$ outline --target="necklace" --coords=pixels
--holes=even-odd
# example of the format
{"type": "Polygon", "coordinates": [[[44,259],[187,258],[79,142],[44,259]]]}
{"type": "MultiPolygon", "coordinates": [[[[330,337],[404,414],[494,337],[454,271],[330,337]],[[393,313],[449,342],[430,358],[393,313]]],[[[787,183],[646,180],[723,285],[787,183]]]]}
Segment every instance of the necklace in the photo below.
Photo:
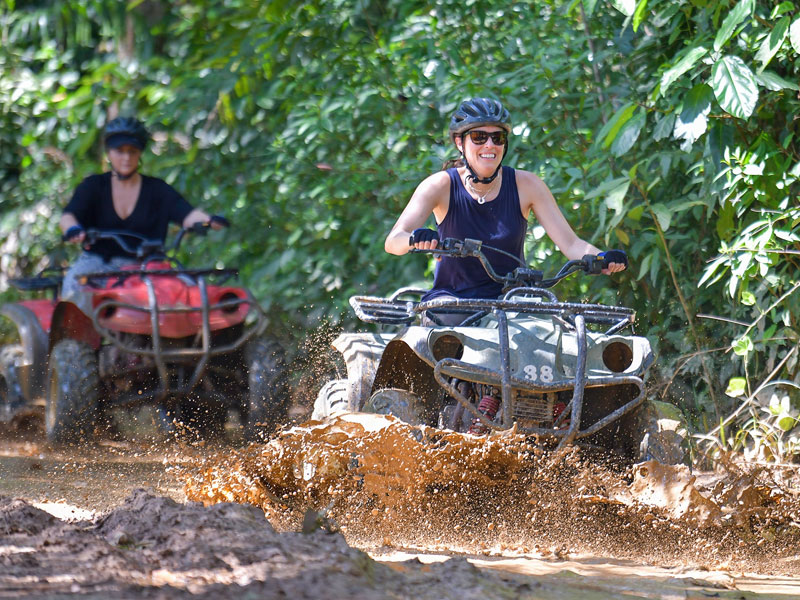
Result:
{"type": "Polygon", "coordinates": [[[469,176],[465,177],[466,186],[469,192],[477,197],[475,199],[478,204],[483,205],[486,201],[487,196],[491,194],[496,186],[497,182],[500,181],[500,177],[495,178],[495,180],[491,183],[489,188],[482,194],[474,187],[469,176]]]}

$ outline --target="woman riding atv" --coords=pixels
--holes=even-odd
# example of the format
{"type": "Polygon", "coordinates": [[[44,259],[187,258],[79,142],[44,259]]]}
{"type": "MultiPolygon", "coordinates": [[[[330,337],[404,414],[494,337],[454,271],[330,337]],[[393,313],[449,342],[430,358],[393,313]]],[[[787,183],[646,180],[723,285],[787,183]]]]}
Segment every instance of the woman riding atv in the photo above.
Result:
{"type": "MultiPolygon", "coordinates": [[[[607,274],[623,270],[628,266],[625,251],[614,250],[603,252],[577,236],[561,212],[546,184],[533,173],[501,165],[508,148],[508,138],[512,130],[509,113],[499,101],[484,98],[473,98],[463,102],[450,119],[449,134],[461,156],[452,167],[429,176],[419,185],[385,241],[385,251],[401,256],[413,248],[424,250],[435,249],[442,238],[478,239],[513,256],[493,252],[486,256],[498,274],[505,275],[520,264],[511,256],[523,259],[524,243],[531,210],[550,238],[568,259],[579,259],[586,255],[604,255],[609,266],[602,271],[607,274]],[[435,218],[438,232],[423,226],[431,213],[435,218]]],[[[490,278],[477,259],[444,257],[436,264],[433,288],[423,297],[423,301],[447,296],[459,298],[498,298],[502,286],[490,278]]],[[[465,315],[453,315],[455,325],[465,315]]]]}
{"type": "MultiPolygon", "coordinates": [[[[64,240],[80,244],[84,242],[86,229],[112,230],[136,233],[147,239],[165,241],[169,223],[177,223],[186,228],[199,223],[209,223],[212,228],[218,229],[228,224],[224,218],[216,216],[211,217],[202,210],[194,208],[171,186],[163,180],[138,173],[140,161],[150,136],[141,121],[131,117],[118,117],[107,123],[103,135],[105,148],[111,168],[109,172],[89,176],[78,185],[60,220],[64,240]]],[[[62,297],[73,300],[82,307],[80,288],[76,278],[81,274],[111,271],[137,262],[135,257],[110,240],[100,240],[90,248],[85,248],[77,260],[67,271],[63,280],[62,297]]]]}
{"type": "MultiPolygon", "coordinates": [[[[501,165],[508,148],[508,138],[512,129],[508,112],[499,101],[486,98],[473,98],[463,102],[450,119],[449,136],[461,155],[452,167],[428,177],[419,185],[384,242],[386,251],[400,256],[411,249],[432,250],[445,238],[474,239],[483,242],[488,252],[486,257],[497,274],[504,276],[524,262],[524,243],[531,210],[550,238],[568,259],[580,259],[587,255],[603,255],[607,264],[602,273],[609,274],[623,270],[628,266],[625,251],[613,250],[601,253],[599,249],[577,236],[559,209],[551,192],[541,179],[532,173],[501,165]],[[432,212],[438,231],[423,227],[432,212]]],[[[478,259],[444,256],[436,263],[433,288],[422,297],[422,301],[443,298],[494,299],[501,295],[502,285],[491,278],[478,259]]],[[[423,318],[422,324],[459,325],[467,316],[464,312],[429,312],[423,318]]],[[[479,411],[493,419],[499,405],[497,394],[480,398],[479,411]]],[[[484,433],[488,430],[475,420],[469,430],[473,433],[484,433]]]]}

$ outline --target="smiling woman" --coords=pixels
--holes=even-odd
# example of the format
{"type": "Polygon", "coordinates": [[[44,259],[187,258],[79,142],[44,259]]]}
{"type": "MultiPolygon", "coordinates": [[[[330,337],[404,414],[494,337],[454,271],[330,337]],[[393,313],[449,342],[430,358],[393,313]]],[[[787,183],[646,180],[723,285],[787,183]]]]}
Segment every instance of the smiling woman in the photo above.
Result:
{"type": "MultiPolygon", "coordinates": [[[[569,259],[578,259],[588,254],[600,255],[599,249],[577,236],[561,212],[547,186],[533,173],[502,166],[512,128],[509,113],[499,101],[486,98],[475,98],[463,101],[450,120],[449,137],[461,155],[455,166],[430,176],[419,185],[385,241],[385,251],[400,256],[413,248],[425,250],[435,249],[443,238],[476,239],[504,253],[492,252],[487,257],[498,274],[505,275],[518,266],[517,257],[524,261],[523,250],[529,216],[532,212],[549,237],[569,259]],[[425,228],[424,224],[432,213],[438,230],[425,228]]],[[[495,298],[500,295],[501,285],[491,279],[476,259],[444,257],[436,265],[433,287],[422,300],[446,296],[461,298],[495,298]]],[[[604,273],[612,273],[626,269],[627,259],[623,251],[617,251],[615,262],[610,262],[604,273]]]]}
{"type": "MultiPolygon", "coordinates": [[[[161,179],[141,174],[139,170],[141,156],[151,138],[142,122],[132,117],[119,117],[110,121],[104,129],[103,138],[110,166],[110,172],[88,176],[78,186],[59,220],[64,240],[84,245],[86,238],[86,229],[114,230],[134,233],[146,239],[164,240],[170,223],[176,223],[186,227],[211,220],[211,227],[222,227],[203,211],[193,207],[171,186],[161,179]]],[[[114,270],[137,262],[136,257],[111,240],[100,240],[88,248],[84,247],[78,259],[65,274],[62,292],[63,298],[74,300],[83,310],[88,310],[77,278],[81,274],[114,270]]]]}

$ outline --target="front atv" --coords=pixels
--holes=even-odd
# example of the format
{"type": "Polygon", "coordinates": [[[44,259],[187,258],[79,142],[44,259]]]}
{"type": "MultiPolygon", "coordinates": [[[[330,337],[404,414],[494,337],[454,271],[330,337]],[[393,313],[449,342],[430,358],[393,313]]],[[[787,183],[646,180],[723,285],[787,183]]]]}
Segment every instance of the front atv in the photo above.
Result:
{"type": "MultiPolygon", "coordinates": [[[[276,427],[285,416],[288,404],[287,374],[282,347],[264,335],[267,316],[248,290],[225,284],[238,273],[233,269],[186,269],[173,256],[187,230],[182,230],[171,248],[127,232],[90,231],[86,232],[88,245],[109,238],[142,261],[135,266],[114,271],[82,275],[79,280],[88,296],[90,308],[85,313],[73,299],[60,299],[54,306],[46,327],[40,319],[39,326],[46,335],[49,353],[42,389],[45,400],[45,424],[49,440],[59,443],[90,439],[114,409],[130,410],[146,404],[155,406],[161,426],[168,431],[190,431],[203,438],[222,436],[229,414],[237,413],[246,437],[252,439],[276,427]],[[135,238],[141,243],[135,249],[127,238],[135,238]]],[[[205,232],[203,227],[195,227],[194,232],[205,232]]]]}
{"type": "MultiPolygon", "coordinates": [[[[560,448],[573,443],[615,452],[629,459],[647,458],[664,429],[650,418],[651,412],[645,409],[644,377],[654,358],[647,338],[619,333],[634,323],[634,312],[627,308],[592,304],[560,302],[548,288],[575,271],[600,273],[601,261],[591,256],[568,262],[552,280],[523,265],[507,276],[496,275],[477,240],[447,240],[433,254],[478,259],[492,278],[504,285],[504,295],[497,299],[436,299],[422,303],[416,299],[423,290],[401,289],[389,298],[357,296],[349,300],[358,317],[364,322],[400,326],[399,332],[343,334],[334,343],[347,363],[348,379],[329,383],[319,392],[313,416],[320,419],[343,410],[390,413],[412,424],[424,424],[475,434],[511,429],[537,437],[541,443],[560,448]],[[459,313],[464,320],[457,326],[443,325],[442,313],[459,313]]],[[[666,462],[677,462],[683,457],[667,455],[654,457],[666,462]]]]}

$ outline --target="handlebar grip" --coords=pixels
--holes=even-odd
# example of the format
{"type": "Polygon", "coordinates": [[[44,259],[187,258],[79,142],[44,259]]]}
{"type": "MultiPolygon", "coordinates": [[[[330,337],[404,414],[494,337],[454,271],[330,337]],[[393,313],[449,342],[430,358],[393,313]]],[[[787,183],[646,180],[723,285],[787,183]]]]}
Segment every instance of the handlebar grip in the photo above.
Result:
{"type": "Polygon", "coordinates": [[[226,218],[224,216],[215,214],[210,216],[209,220],[209,224],[217,224],[223,227],[230,227],[231,225],[230,221],[226,218]]]}
{"type": "Polygon", "coordinates": [[[81,233],[86,233],[83,227],[79,225],[74,225],[69,227],[66,232],[62,236],[62,241],[65,242],[69,241],[81,233]]]}
{"type": "Polygon", "coordinates": [[[600,274],[605,266],[603,263],[604,262],[601,255],[594,256],[596,255],[587,254],[581,259],[584,263],[584,271],[588,274],[600,274]]]}

